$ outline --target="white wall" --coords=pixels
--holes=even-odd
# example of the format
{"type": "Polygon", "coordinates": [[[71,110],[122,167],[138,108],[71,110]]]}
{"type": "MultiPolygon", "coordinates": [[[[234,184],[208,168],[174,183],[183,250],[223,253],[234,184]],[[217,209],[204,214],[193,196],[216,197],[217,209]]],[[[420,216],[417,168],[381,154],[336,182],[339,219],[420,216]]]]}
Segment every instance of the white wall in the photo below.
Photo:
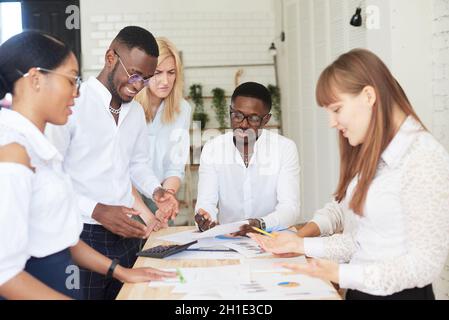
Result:
{"type": "Polygon", "coordinates": [[[373,5],[379,7],[380,28],[367,30],[367,48],[379,55],[385,62],[404,89],[418,115],[427,127],[432,131],[434,122],[433,115],[433,107],[432,34],[432,25],[433,15],[432,2],[427,0],[368,0],[366,5],[373,5]]]}
{"type": "MultiPolygon", "coordinates": [[[[302,217],[305,221],[311,218],[315,210],[331,199],[331,195],[335,189],[338,177],[339,159],[337,147],[337,137],[334,131],[328,128],[328,122],[325,112],[317,107],[315,100],[315,85],[320,72],[334,59],[343,52],[356,47],[365,47],[367,42],[366,30],[362,28],[354,28],[349,26],[349,20],[360,1],[356,0],[335,1],[329,0],[283,0],[285,16],[283,25],[286,32],[286,42],[280,45],[280,80],[283,99],[283,115],[284,133],[296,142],[300,151],[301,169],[301,185],[302,217]]],[[[278,6],[276,11],[278,19],[281,10],[278,6]]],[[[277,22],[276,27],[281,27],[282,23],[277,22]]]]}
{"type": "MultiPolygon", "coordinates": [[[[156,36],[165,36],[172,40],[182,52],[186,77],[185,93],[188,94],[188,87],[195,82],[203,84],[203,94],[210,97],[212,88],[219,87],[224,88],[228,96],[234,91],[234,75],[241,67],[244,71],[241,81],[256,81],[266,85],[275,83],[273,60],[268,51],[270,45],[274,37],[274,17],[272,0],[229,0],[225,1],[215,0],[169,0],[165,1],[143,0],[124,1],[120,0],[102,0],[94,1],[80,0],[82,26],[81,35],[82,39],[83,67],[85,76],[97,74],[104,64],[104,52],[120,29],[127,25],[137,25],[148,29],[156,36]],[[243,65],[242,67],[234,66],[226,68],[203,68],[216,65],[243,65]],[[249,66],[254,64],[263,66],[249,66]]],[[[215,127],[216,123],[212,112],[209,127],[215,127]]],[[[206,109],[209,110],[210,99],[206,99],[206,109]]]]}
{"type": "Polygon", "coordinates": [[[433,0],[433,38],[432,52],[433,72],[432,78],[433,92],[433,133],[445,147],[449,151],[449,0],[433,0]]]}
{"type": "Polygon", "coordinates": [[[392,54],[392,71],[403,87],[415,109],[423,122],[431,130],[433,130],[433,103],[432,78],[432,2],[427,0],[395,0],[390,2],[392,6],[391,11],[391,32],[392,54]]]}
{"type": "MultiPolygon", "coordinates": [[[[449,150],[449,0],[433,0],[432,29],[432,50],[433,72],[432,82],[433,90],[433,133],[438,140],[449,150]]],[[[439,280],[434,283],[434,288],[437,299],[449,300],[449,256],[439,280]]]]}

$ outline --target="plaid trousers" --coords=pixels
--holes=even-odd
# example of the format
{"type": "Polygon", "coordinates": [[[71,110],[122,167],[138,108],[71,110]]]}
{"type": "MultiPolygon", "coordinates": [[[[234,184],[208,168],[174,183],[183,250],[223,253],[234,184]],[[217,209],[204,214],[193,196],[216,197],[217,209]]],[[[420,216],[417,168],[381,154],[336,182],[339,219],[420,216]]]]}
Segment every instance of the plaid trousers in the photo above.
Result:
{"type": "MultiPolygon", "coordinates": [[[[140,250],[142,243],[141,239],[124,238],[113,233],[100,225],[85,224],[80,238],[94,249],[111,259],[119,259],[121,267],[132,268],[136,260],[136,253],[140,250]]],[[[104,275],[99,274],[83,268],[81,268],[81,278],[84,298],[90,300],[112,300],[116,298],[122,286],[121,282],[112,278],[108,278],[104,275]]]]}

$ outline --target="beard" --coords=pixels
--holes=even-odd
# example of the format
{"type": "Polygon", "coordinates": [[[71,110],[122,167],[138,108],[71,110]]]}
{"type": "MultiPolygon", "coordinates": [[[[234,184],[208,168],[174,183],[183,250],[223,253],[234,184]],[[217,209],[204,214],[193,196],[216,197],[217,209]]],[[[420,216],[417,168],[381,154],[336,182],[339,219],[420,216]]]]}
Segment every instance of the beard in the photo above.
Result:
{"type": "Polygon", "coordinates": [[[122,98],[119,94],[114,83],[114,78],[117,70],[118,64],[118,62],[114,67],[112,71],[108,74],[107,79],[108,90],[109,90],[112,96],[112,100],[119,102],[119,104],[122,104],[123,103],[123,99],[122,98]]]}

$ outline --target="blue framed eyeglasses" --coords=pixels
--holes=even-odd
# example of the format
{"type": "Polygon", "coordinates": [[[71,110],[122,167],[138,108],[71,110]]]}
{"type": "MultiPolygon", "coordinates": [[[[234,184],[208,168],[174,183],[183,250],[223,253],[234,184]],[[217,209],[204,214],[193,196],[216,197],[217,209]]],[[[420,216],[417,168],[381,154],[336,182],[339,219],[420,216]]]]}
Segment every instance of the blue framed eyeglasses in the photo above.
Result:
{"type": "Polygon", "coordinates": [[[129,84],[133,84],[138,82],[142,82],[144,86],[148,86],[150,82],[151,78],[152,77],[144,78],[138,74],[130,74],[127,70],[127,69],[122,60],[119,54],[114,50],[113,51],[118,58],[120,63],[124,69],[128,77],[128,82],[129,84]]]}

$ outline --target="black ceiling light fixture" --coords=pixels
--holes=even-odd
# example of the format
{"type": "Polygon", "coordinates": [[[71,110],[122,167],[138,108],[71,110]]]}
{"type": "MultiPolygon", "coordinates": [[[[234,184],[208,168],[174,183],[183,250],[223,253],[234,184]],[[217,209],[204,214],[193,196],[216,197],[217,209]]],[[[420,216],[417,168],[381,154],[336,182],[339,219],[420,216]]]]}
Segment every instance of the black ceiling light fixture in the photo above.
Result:
{"type": "Polygon", "coordinates": [[[362,24],[362,17],[361,12],[362,10],[360,5],[358,8],[357,6],[356,12],[352,17],[350,23],[350,25],[356,27],[360,27],[362,24]]]}

